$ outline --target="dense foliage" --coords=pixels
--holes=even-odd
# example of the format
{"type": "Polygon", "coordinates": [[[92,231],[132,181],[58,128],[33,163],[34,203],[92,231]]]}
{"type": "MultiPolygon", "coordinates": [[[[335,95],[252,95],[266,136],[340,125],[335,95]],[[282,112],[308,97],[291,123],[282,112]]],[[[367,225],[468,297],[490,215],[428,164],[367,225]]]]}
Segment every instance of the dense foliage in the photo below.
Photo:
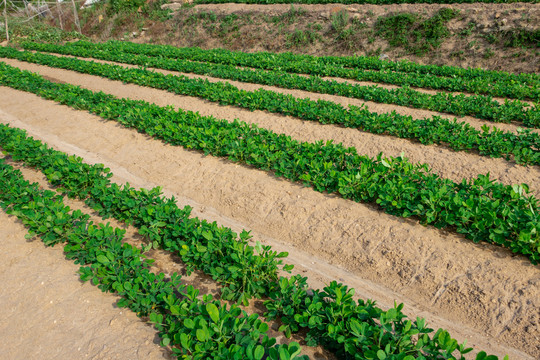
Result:
{"type": "Polygon", "coordinates": [[[222,104],[232,105],[254,110],[264,110],[282,114],[295,116],[302,119],[343,125],[378,134],[386,134],[415,140],[425,144],[443,144],[455,150],[470,150],[477,151],[482,155],[512,159],[521,164],[540,164],[540,136],[530,131],[522,131],[519,135],[485,126],[481,131],[475,129],[468,124],[437,117],[416,120],[409,116],[400,115],[394,112],[387,114],[379,114],[371,112],[367,109],[354,106],[347,108],[333,102],[320,100],[301,99],[267,90],[245,91],[226,83],[214,83],[199,79],[190,79],[184,76],[167,75],[142,69],[131,69],[116,65],[102,64],[75,59],[28,52],[22,52],[9,48],[0,48],[0,55],[17,59],[81,72],[165,90],[179,94],[199,97],[222,104]]]}
{"type": "Polygon", "coordinates": [[[75,108],[87,110],[107,119],[114,120],[171,144],[199,150],[273,172],[294,181],[300,181],[318,191],[327,191],[355,201],[375,203],[387,212],[397,216],[418,218],[424,224],[429,224],[441,228],[451,228],[475,241],[485,241],[505,246],[514,252],[526,255],[534,264],[540,261],[540,225],[538,201],[534,196],[529,196],[527,184],[508,186],[492,181],[488,175],[480,175],[474,179],[455,183],[430,172],[427,165],[410,163],[406,158],[383,158],[381,154],[375,159],[357,154],[355,149],[324,142],[309,143],[296,141],[285,135],[279,135],[265,129],[235,121],[231,123],[191,112],[153,105],[145,102],[118,98],[101,93],[96,93],[70,85],[53,83],[37,75],[2,64],[0,68],[0,84],[40,95],[75,108]]]}
{"type": "MultiPolygon", "coordinates": [[[[283,323],[280,328],[287,336],[302,329],[307,329],[307,344],[312,345],[320,344],[335,352],[339,359],[388,359],[405,360],[438,358],[445,359],[464,359],[463,355],[472,350],[460,344],[441,328],[431,337],[433,330],[427,327],[423,319],[409,320],[402,312],[403,305],[396,305],[387,311],[377,308],[372,300],[352,300],[354,290],[334,281],[322,290],[315,290],[309,295],[305,276],[293,276],[292,278],[266,279],[265,289],[267,316],[272,319],[279,317],[283,323]]],[[[149,238],[161,248],[174,251],[179,248],[170,244],[181,245],[180,255],[189,267],[202,268],[208,274],[216,274],[207,265],[213,263],[211,257],[201,256],[202,249],[211,248],[209,238],[219,238],[222,233],[233,233],[227,228],[207,228],[201,237],[194,233],[195,239],[186,238],[181,228],[191,227],[185,223],[205,224],[197,219],[187,219],[183,216],[187,209],[179,210],[174,200],[162,198],[159,189],[135,189],[126,184],[120,187],[109,182],[112,173],[101,164],[88,165],[79,158],[51,149],[37,140],[27,137],[23,130],[0,124],[0,145],[13,159],[38,168],[62,193],[83,199],[103,217],[112,216],[119,220],[135,224],[144,236],[149,228],[154,228],[154,236],[149,238]]],[[[186,296],[191,309],[208,316],[200,322],[184,320],[183,327],[171,321],[171,315],[197,316],[185,310],[186,302],[177,303],[172,294],[160,283],[164,278],[161,274],[149,281],[123,279],[107,279],[115,291],[126,296],[119,305],[128,306],[142,316],[148,315],[160,330],[164,345],[177,343],[183,348],[176,353],[210,353],[197,350],[189,334],[194,332],[199,341],[215,342],[217,323],[227,328],[218,332],[228,340],[227,330],[244,332],[252,325],[256,327],[249,340],[242,338],[241,343],[247,346],[246,359],[260,359],[267,349],[272,360],[278,354],[280,360],[292,358],[301,350],[296,344],[273,348],[274,340],[263,336],[262,345],[254,343],[269,328],[254,316],[248,317],[248,325],[235,327],[230,323],[240,314],[247,315],[234,306],[229,311],[209,297],[203,297],[203,304],[196,306],[192,304],[198,293],[190,287],[179,290],[180,297],[186,296]],[[166,302],[165,312],[157,312],[159,301],[166,302]],[[156,291],[163,295],[163,299],[157,296],[156,291]],[[147,290],[155,291],[145,296],[147,290]]],[[[253,258],[254,248],[243,243],[242,235],[238,241],[244,249],[243,253],[232,247],[222,247],[220,267],[229,269],[219,280],[222,284],[238,283],[238,258],[245,256],[247,262],[253,258]]],[[[104,272],[82,268],[83,279],[93,279],[97,285],[104,272]]],[[[114,253],[101,257],[97,253],[98,265],[113,263],[117,260],[114,253]]],[[[67,250],[80,255],[82,238],[74,245],[66,245],[67,250]]],[[[62,230],[52,222],[54,238],[62,237],[62,230]]],[[[174,274],[172,280],[173,286],[178,286],[180,277],[174,274]]],[[[241,359],[244,353],[236,357],[221,354],[220,358],[241,359]]],[[[251,274],[260,278],[264,269],[259,268],[251,274]]],[[[205,351],[215,348],[216,344],[205,344],[205,351]]],[[[273,257],[273,269],[281,264],[273,257]]],[[[51,245],[51,239],[41,234],[47,243],[51,245]]],[[[217,339],[221,346],[226,341],[217,339]]],[[[483,351],[476,359],[482,359],[483,351]]],[[[265,246],[265,253],[271,249],[265,246]]],[[[141,252],[135,248],[137,256],[141,252]]],[[[124,251],[122,261],[126,258],[124,251]]]]}
{"type": "MultiPolygon", "coordinates": [[[[0,206],[9,214],[16,216],[29,230],[29,238],[39,236],[48,247],[63,242],[66,257],[81,265],[79,272],[83,281],[90,280],[104,292],[112,292],[122,297],[117,306],[129,308],[142,317],[149,317],[159,331],[164,346],[173,345],[173,351],[180,359],[261,359],[266,356],[271,360],[306,359],[306,356],[298,356],[301,350],[298,344],[276,345],[276,339],[267,336],[268,325],[260,320],[256,314],[249,315],[235,305],[228,307],[207,294],[200,299],[198,290],[180,283],[181,277],[175,272],[167,279],[163,273],[155,274],[149,271],[149,262],[138,248],[122,242],[124,230],[101,224],[94,224],[79,210],[73,211],[63,204],[62,197],[51,191],[39,189],[38,184],[26,182],[20,172],[7,164],[4,159],[0,159],[0,206]]],[[[69,161],[77,160],[70,156],[69,161]]]]}
{"type": "Polygon", "coordinates": [[[97,47],[97,49],[115,49],[123,52],[161,57],[173,58],[257,68],[271,70],[280,70],[295,73],[303,73],[324,76],[333,76],[348,77],[347,69],[358,70],[374,70],[388,72],[410,73],[420,77],[430,75],[448,78],[458,78],[469,81],[476,80],[491,80],[494,84],[540,85],[540,74],[530,73],[523,73],[519,74],[476,68],[463,68],[444,65],[424,65],[405,60],[395,61],[385,61],[375,57],[357,56],[316,56],[303,54],[259,52],[250,53],[221,49],[180,48],[169,45],[141,44],[123,41],[111,40],[102,44],[83,41],[72,42],[74,46],[89,47],[97,47]]]}
{"type": "MultiPolygon", "coordinates": [[[[531,127],[540,127],[540,110],[537,105],[532,106],[519,100],[507,101],[502,104],[488,96],[480,95],[455,95],[445,92],[430,94],[406,87],[391,89],[382,88],[374,85],[366,86],[323,79],[317,76],[305,76],[277,71],[266,71],[254,69],[240,69],[232,65],[212,64],[166,58],[130,54],[117,51],[106,51],[78,46],[30,43],[26,43],[22,46],[29,50],[38,50],[101,59],[183,72],[188,72],[239,81],[321,93],[356,98],[364,100],[443,112],[460,116],[468,115],[496,122],[507,122],[515,121],[531,127]]],[[[367,77],[374,81],[379,81],[386,73],[369,71],[367,77]]],[[[401,74],[397,73],[387,73],[388,81],[400,82],[401,74]]],[[[523,89],[531,89],[524,85],[523,89]]]]}
{"type": "MultiPolygon", "coordinates": [[[[183,66],[182,60],[187,60],[207,63],[208,71],[219,68],[210,67],[210,63],[216,64],[248,67],[274,71],[346,78],[361,81],[370,81],[397,85],[465,92],[520,99],[532,99],[538,101],[540,97],[540,88],[528,86],[532,83],[540,85],[531,79],[525,78],[521,79],[519,75],[490,72],[485,73],[468,71],[461,73],[438,74],[434,71],[419,72],[423,69],[392,68],[390,64],[401,64],[392,62],[382,62],[378,59],[362,57],[357,57],[358,63],[354,68],[346,67],[347,64],[334,63],[321,58],[309,57],[293,54],[253,53],[240,53],[220,49],[204,50],[197,48],[179,48],[163,45],[140,44],[121,41],[111,41],[104,43],[96,43],[84,41],[80,41],[67,44],[63,48],[41,45],[35,50],[58,52],[71,51],[75,48],[91,49],[93,53],[86,53],[92,57],[97,51],[108,51],[116,54],[125,53],[177,60],[183,66]]],[[[31,49],[36,45],[32,43],[27,43],[22,45],[31,49]]],[[[144,58],[135,58],[139,63],[144,58]]],[[[347,58],[342,57],[335,60],[342,60],[347,58]]],[[[229,69],[224,66],[220,69],[229,69]]],[[[444,65],[439,68],[444,69],[444,65]]]]}

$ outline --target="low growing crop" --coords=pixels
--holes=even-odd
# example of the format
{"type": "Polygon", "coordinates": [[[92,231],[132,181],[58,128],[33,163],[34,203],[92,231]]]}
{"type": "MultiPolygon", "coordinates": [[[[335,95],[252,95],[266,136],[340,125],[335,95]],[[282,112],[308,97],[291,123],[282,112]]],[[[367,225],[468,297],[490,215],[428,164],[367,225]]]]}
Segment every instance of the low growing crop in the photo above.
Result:
{"type": "MultiPolygon", "coordinates": [[[[352,300],[354,290],[334,281],[322,290],[315,290],[309,295],[306,278],[297,275],[291,278],[281,277],[277,280],[267,280],[265,305],[268,310],[266,316],[271,319],[280,318],[283,324],[280,328],[287,336],[302,329],[306,329],[308,346],[320,344],[333,351],[339,359],[398,359],[407,360],[433,358],[450,359],[464,359],[463,355],[473,350],[460,344],[441,328],[431,337],[433,330],[426,327],[423,319],[409,320],[402,312],[403,305],[397,305],[386,311],[377,308],[372,300],[352,300]]],[[[230,324],[240,314],[247,315],[233,305],[229,312],[209,297],[203,297],[203,303],[197,301],[198,292],[191,287],[178,292],[189,300],[178,304],[162,274],[149,274],[149,281],[137,277],[133,282],[123,280],[113,282],[112,288],[125,296],[118,305],[128,306],[141,316],[148,314],[163,336],[163,345],[180,344],[182,350],[175,349],[180,354],[201,352],[199,341],[207,340],[204,350],[215,348],[215,344],[208,343],[217,331],[216,325],[220,322],[219,335],[223,337],[219,345],[231,339],[224,327],[231,326],[234,331],[250,330],[245,324],[240,329],[230,324]],[[195,319],[186,319],[180,327],[175,322],[175,316],[194,316],[202,313],[195,319]],[[165,317],[155,309],[160,309],[156,304],[167,306],[171,316],[165,317]]],[[[151,214],[159,207],[141,203],[140,199],[152,194],[155,203],[163,202],[158,189],[148,190],[143,189],[137,190],[124,185],[129,191],[103,197],[107,188],[114,188],[114,184],[108,185],[109,172],[101,164],[87,165],[81,159],[53,150],[40,142],[27,137],[23,130],[0,125],[1,145],[15,159],[37,167],[43,171],[51,182],[59,186],[60,191],[81,197],[88,196],[86,203],[103,214],[111,214],[119,220],[137,223],[141,232],[144,226],[136,220],[137,214],[116,205],[128,201],[131,207],[143,208],[146,214],[151,214]],[[104,191],[96,192],[85,188],[84,182],[73,181],[81,174],[91,174],[95,181],[95,188],[104,191]]],[[[240,358],[259,359],[265,354],[265,344],[273,345],[273,339],[263,338],[263,345],[256,345],[243,338],[242,343],[247,346],[246,353],[239,352],[240,358]]],[[[271,358],[291,359],[301,350],[294,344],[268,349],[271,358]]],[[[99,281],[99,276],[106,278],[109,285],[113,280],[98,269],[96,277],[92,267],[81,269],[83,279],[91,279],[105,291],[109,289],[99,281]]],[[[255,329],[251,334],[251,340],[256,340],[269,328],[254,316],[249,316],[247,324],[254,324],[255,329]]],[[[74,244],[65,245],[70,257],[81,258],[85,253],[81,246],[83,239],[77,237],[74,244]]],[[[225,249],[223,265],[231,267],[236,266],[234,250],[225,249]]],[[[97,255],[98,264],[109,265],[115,261],[114,256],[107,252],[105,256],[97,255]]],[[[190,266],[200,267],[200,263],[188,257],[183,259],[190,266]]],[[[170,249],[170,243],[178,239],[174,238],[167,242],[159,242],[160,247],[170,249]]],[[[234,352],[229,352],[219,358],[236,359],[234,352]]],[[[156,220],[148,216],[142,221],[148,226],[156,220]]],[[[55,226],[53,236],[58,237],[62,230],[55,226]]],[[[179,278],[175,273],[170,280],[176,285],[179,278]]],[[[168,202],[167,207],[177,209],[175,202],[168,202]]],[[[212,259],[204,258],[203,262],[210,263],[212,259]]],[[[185,219],[179,218],[176,223],[183,223],[185,219]]],[[[481,352],[477,360],[484,359],[481,352]]],[[[141,253],[136,248],[135,256],[141,253]]],[[[188,248],[183,248],[184,252],[189,252],[188,248]]]]}
{"type": "Polygon", "coordinates": [[[93,224],[87,215],[78,210],[72,212],[55,192],[40,189],[36,183],[31,184],[23,178],[21,173],[0,159],[0,206],[9,214],[16,216],[29,230],[28,238],[39,236],[48,247],[63,242],[66,257],[81,265],[79,272],[83,281],[90,281],[104,292],[112,292],[122,297],[117,306],[129,308],[140,316],[149,318],[159,331],[162,346],[172,345],[174,353],[181,359],[261,359],[265,357],[272,360],[295,359],[308,359],[300,355],[301,349],[297,342],[286,345],[276,345],[276,339],[267,336],[268,325],[260,320],[256,314],[249,315],[235,305],[228,307],[206,295],[200,300],[198,291],[191,286],[181,285],[179,275],[174,273],[167,280],[163,273],[156,274],[149,272],[149,262],[138,248],[122,242],[124,231],[107,225],[93,224]]]}
{"type": "Polygon", "coordinates": [[[195,79],[179,76],[166,75],[142,69],[128,69],[118,66],[32,53],[0,48],[0,54],[26,61],[64,68],[80,72],[102,76],[107,78],[166,90],[178,94],[201,97],[218,103],[237,106],[253,110],[257,109],[298,117],[305,120],[318,121],[325,124],[331,123],[359,129],[377,134],[386,134],[403,138],[408,138],[426,144],[443,144],[455,150],[468,150],[477,151],[482,155],[512,159],[521,164],[540,164],[540,135],[524,130],[519,135],[485,126],[480,132],[467,124],[436,117],[416,120],[409,116],[400,115],[393,112],[389,114],[378,114],[361,107],[351,106],[347,108],[330,101],[302,99],[261,89],[256,91],[244,91],[226,83],[212,83],[205,80],[195,79]]]}
{"type": "Polygon", "coordinates": [[[398,72],[404,75],[409,74],[422,78],[422,76],[435,76],[450,79],[458,79],[463,82],[490,82],[494,86],[508,86],[514,84],[521,87],[540,85],[540,75],[532,73],[523,73],[517,74],[501,71],[488,70],[477,68],[463,68],[444,65],[423,65],[406,60],[394,61],[384,61],[376,57],[356,56],[316,56],[303,54],[258,52],[248,53],[223,49],[178,48],[169,45],[147,44],[141,44],[123,41],[111,40],[102,44],[85,41],[72,42],[70,45],[94,49],[98,49],[167,58],[182,59],[204,62],[242,66],[271,70],[279,69],[285,72],[310,74],[324,76],[336,76],[347,77],[347,70],[375,70],[379,72],[398,72]]]}
{"type": "Polygon", "coordinates": [[[58,84],[45,80],[40,76],[5,65],[0,68],[0,84],[35,93],[41,96],[75,108],[87,110],[106,119],[114,120],[171,144],[202,151],[206,154],[223,157],[261,169],[273,171],[275,175],[302,182],[318,191],[333,192],[353,201],[374,203],[392,215],[417,218],[424,224],[430,224],[439,228],[452,228],[474,241],[485,241],[505,246],[514,252],[526,255],[535,264],[540,260],[540,225],[538,201],[534,196],[529,196],[527,184],[508,186],[490,180],[489,175],[480,175],[474,179],[456,183],[431,173],[426,165],[411,163],[403,157],[385,158],[381,155],[374,159],[356,154],[356,149],[323,142],[309,143],[296,141],[285,135],[278,135],[270,131],[235,121],[231,123],[191,112],[153,105],[145,102],[118,98],[101,93],[96,93],[67,84],[58,84]]]}
{"type": "MultiPolygon", "coordinates": [[[[389,82],[398,82],[405,86],[401,88],[389,89],[376,86],[366,86],[323,79],[317,76],[305,76],[277,71],[267,71],[245,68],[241,69],[231,65],[202,63],[184,60],[129,54],[116,51],[109,51],[94,49],[88,49],[78,46],[31,43],[22,44],[26,49],[53,52],[70,55],[89,57],[105,60],[197,74],[246,82],[341,96],[360,99],[364,100],[443,112],[460,116],[468,115],[495,122],[521,122],[527,126],[532,126],[540,120],[540,111],[536,105],[531,106],[519,100],[507,101],[501,104],[488,96],[478,95],[455,95],[445,92],[440,92],[432,95],[412,89],[408,85],[424,85],[426,82],[404,81],[403,75],[399,73],[366,72],[361,80],[379,81],[384,77],[389,82]]],[[[489,81],[485,86],[491,89],[495,88],[489,81]]],[[[415,76],[404,78],[415,79],[415,76]]],[[[437,78],[432,82],[440,82],[437,78]]],[[[524,91],[531,88],[526,86],[524,91]]]]}
{"type": "MultiPolygon", "coordinates": [[[[324,76],[331,76],[357,80],[452,91],[458,91],[519,99],[530,99],[538,101],[540,97],[538,86],[540,82],[526,77],[527,74],[518,75],[501,72],[493,72],[477,70],[456,68],[456,71],[444,71],[445,66],[424,65],[427,69],[421,67],[417,69],[413,66],[419,64],[411,63],[411,68],[405,67],[410,63],[402,62],[382,62],[378,59],[363,57],[354,57],[358,64],[353,67],[346,67],[339,62],[350,58],[346,57],[329,57],[319,58],[305,55],[264,53],[243,53],[219,49],[205,50],[197,48],[180,48],[164,45],[139,44],[122,41],[111,41],[104,43],[96,43],[85,41],[80,41],[63,45],[70,49],[76,48],[89,50],[93,52],[106,51],[121,55],[120,53],[141,55],[179,61],[186,60],[206,63],[208,69],[214,64],[248,67],[257,69],[324,76]]],[[[36,46],[29,43],[23,43],[23,46],[36,46]]]]}

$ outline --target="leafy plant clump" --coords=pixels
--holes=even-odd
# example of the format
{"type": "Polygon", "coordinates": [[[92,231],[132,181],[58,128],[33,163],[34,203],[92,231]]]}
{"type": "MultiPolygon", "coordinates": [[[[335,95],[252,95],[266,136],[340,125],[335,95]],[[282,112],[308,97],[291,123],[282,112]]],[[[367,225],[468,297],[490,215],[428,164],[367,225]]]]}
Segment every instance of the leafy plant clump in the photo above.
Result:
{"type": "Polygon", "coordinates": [[[501,35],[504,40],[504,46],[509,47],[540,48],[540,29],[532,30],[518,29],[509,30],[503,31],[501,35]]]}
{"type": "MultiPolygon", "coordinates": [[[[233,65],[213,63],[201,63],[197,56],[189,59],[177,59],[143,55],[122,51],[123,47],[118,42],[111,46],[81,42],[59,46],[51,44],[27,43],[21,45],[26,49],[58,53],[154,67],[183,72],[189,72],[245,82],[256,83],[294,89],[330,94],[432,110],[462,115],[469,115],[497,122],[519,121],[524,118],[535,118],[535,110],[527,109],[528,104],[518,101],[501,104],[486,96],[481,95],[471,96],[440,93],[432,95],[420,92],[408,86],[414,86],[432,88],[444,88],[454,91],[465,91],[521,98],[540,98],[540,89],[520,84],[504,82],[495,85],[491,79],[451,79],[434,76],[421,76],[414,74],[406,74],[390,71],[368,71],[324,66],[321,71],[311,70],[318,75],[324,71],[329,76],[349,77],[356,80],[380,82],[402,85],[402,89],[386,89],[375,86],[365,86],[322,79],[314,76],[305,77],[294,73],[285,74],[280,70],[263,71],[249,68],[240,69],[233,65]]],[[[525,125],[535,122],[527,120],[525,125]]]]}
{"type": "MultiPolygon", "coordinates": [[[[126,69],[120,66],[101,64],[88,65],[89,63],[81,60],[60,58],[51,55],[22,53],[8,49],[0,49],[0,53],[6,53],[8,57],[13,56],[18,59],[85,72],[142,85],[154,87],[186,95],[202,97],[211,101],[243,107],[251,110],[258,109],[295,116],[307,120],[340,124],[379,134],[385,134],[413,139],[425,144],[444,144],[456,150],[477,150],[480,154],[498,157],[505,156],[508,160],[512,154],[516,162],[526,164],[540,164],[539,146],[540,138],[537,134],[525,130],[521,134],[505,133],[495,128],[491,130],[486,126],[481,132],[467,124],[436,117],[418,120],[394,113],[386,114],[371,113],[368,109],[351,106],[347,109],[340,105],[329,101],[302,99],[265,90],[251,91],[244,91],[225,83],[211,83],[207,81],[176,77],[140,69],[126,69]]],[[[142,59],[131,63],[142,65],[153,64],[171,69],[179,70],[178,61],[130,57],[124,57],[121,53],[118,57],[108,52],[103,58],[110,60],[119,59],[142,59]]],[[[209,74],[205,65],[187,61],[183,71],[191,71],[209,74]]],[[[289,82],[286,75],[267,74],[263,72],[260,76],[268,76],[271,81],[299,85],[294,81],[289,82]]],[[[214,76],[230,75],[233,79],[245,79],[245,72],[232,69],[230,73],[215,71],[214,76]]],[[[530,114],[539,114],[533,107],[530,114]]],[[[487,111],[477,104],[478,110],[487,111]]],[[[98,52],[96,56],[100,57],[104,53],[98,52]]],[[[70,54],[82,54],[69,51],[70,54]]],[[[300,81],[307,81],[302,76],[300,81]]],[[[52,49],[49,44],[46,49],[52,49]]],[[[83,49],[83,53],[90,53],[83,49]]]]}
{"type": "Polygon", "coordinates": [[[222,49],[205,50],[198,48],[179,48],[167,45],[139,44],[122,41],[111,41],[101,44],[82,41],[67,45],[72,46],[78,46],[93,50],[119,52],[163,58],[191,60],[210,63],[248,67],[269,70],[279,69],[284,72],[339,77],[403,85],[460,91],[521,99],[528,98],[535,100],[540,100],[540,91],[529,93],[527,88],[540,86],[540,75],[523,73],[517,74],[500,71],[493,71],[476,68],[461,68],[449,66],[423,65],[407,61],[383,61],[377,58],[361,56],[329,56],[319,57],[301,54],[260,52],[254,53],[247,53],[222,49]],[[387,72],[400,72],[399,77],[388,77],[387,72]],[[370,74],[385,73],[379,78],[369,78],[370,74]],[[369,72],[364,70],[379,70],[369,72]],[[402,81],[398,79],[407,79],[402,81]]]}
{"type": "Polygon", "coordinates": [[[417,55],[424,55],[433,49],[438,48],[444,39],[451,34],[446,26],[449,21],[458,15],[459,10],[447,8],[442,8],[432,17],[421,22],[417,14],[404,13],[378,18],[375,26],[376,32],[388,41],[391,46],[402,47],[411,52],[417,55]]]}

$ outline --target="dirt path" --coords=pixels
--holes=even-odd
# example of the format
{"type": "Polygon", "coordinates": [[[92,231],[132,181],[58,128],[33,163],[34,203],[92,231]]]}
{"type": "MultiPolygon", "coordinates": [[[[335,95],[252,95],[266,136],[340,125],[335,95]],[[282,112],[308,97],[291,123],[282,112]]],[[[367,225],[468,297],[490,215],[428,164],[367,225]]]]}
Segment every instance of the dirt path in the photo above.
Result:
{"type": "MultiPolygon", "coordinates": [[[[218,296],[221,286],[210,277],[199,271],[194,271],[191,275],[186,276],[184,263],[169,252],[153,249],[146,253],[146,256],[156,261],[152,264],[151,271],[157,273],[162,272],[167,276],[171,276],[175,272],[182,275],[182,284],[195,286],[200,292],[200,296],[207,294],[218,296]]],[[[68,206],[73,210],[79,210],[90,216],[90,220],[96,223],[109,222],[112,226],[126,230],[123,240],[133,246],[139,247],[141,243],[145,242],[135,227],[127,225],[112,218],[105,221],[94,211],[81,201],[64,197],[64,204],[68,206]]],[[[46,178],[40,171],[22,166],[22,164],[8,159],[8,163],[21,171],[25,179],[31,182],[37,182],[42,188],[55,191],[46,178]]],[[[335,360],[334,356],[320,346],[314,347],[305,346],[302,353],[314,360],[335,360]]],[[[278,330],[280,325],[277,321],[268,322],[270,327],[269,336],[275,337],[278,343],[288,343],[292,341],[302,342],[303,338],[299,334],[288,339],[278,330]]],[[[261,317],[264,313],[264,307],[256,301],[244,308],[249,313],[258,313],[261,317]]],[[[82,307],[89,302],[81,298],[73,301],[72,307],[82,307]]],[[[175,358],[169,348],[161,348],[162,352],[167,359],[175,358]]],[[[128,309],[120,309],[119,318],[123,313],[128,314],[126,322],[132,317],[128,315],[135,315],[128,309]]],[[[100,338],[96,341],[105,349],[109,346],[105,338],[100,338]]],[[[124,341],[127,345],[135,339],[137,343],[141,340],[136,338],[137,332],[124,341]]],[[[111,357],[111,359],[128,358],[133,358],[129,353],[111,357]]],[[[118,184],[123,184],[130,180],[114,177],[118,184]]],[[[60,308],[57,315],[68,319],[70,314],[63,314],[60,308]]],[[[154,345],[159,348],[159,339],[155,331],[154,345]]],[[[145,323],[146,327],[154,330],[150,323],[145,323]]],[[[118,321],[112,318],[111,323],[118,321]]],[[[322,287],[324,283],[316,283],[322,287]]],[[[134,343],[132,347],[138,347],[134,343]]],[[[39,243],[39,239],[34,242],[39,243]]]]}
{"type": "Polygon", "coordinates": [[[172,359],[167,350],[160,347],[155,329],[137,318],[135,314],[125,309],[119,309],[115,305],[118,298],[110,294],[104,294],[98,288],[87,283],[81,283],[77,271],[80,267],[65,258],[61,246],[45,247],[39,239],[31,241],[25,240],[26,228],[14,217],[9,216],[0,209],[0,250],[2,257],[0,264],[0,275],[2,282],[0,289],[0,307],[4,310],[0,326],[0,347],[2,351],[0,359],[34,359],[38,360],[61,359],[172,359]]]}
{"type": "Polygon", "coordinates": [[[366,133],[353,129],[307,121],[260,111],[253,112],[229,106],[223,106],[194,97],[179,96],[165,91],[104,79],[99,77],[12,60],[4,60],[8,64],[39,73],[54,81],[63,81],[95,91],[102,91],[121,97],[143,100],[163,106],[170,105],[187,110],[197,111],[203,115],[210,115],[231,121],[236,118],[249,123],[254,123],[279,133],[284,133],[302,141],[333,140],[346,146],[355,147],[359,153],[374,157],[380,152],[388,156],[398,156],[403,152],[411,161],[429,164],[433,170],[442,176],[459,182],[464,178],[472,178],[489,172],[494,179],[506,184],[527,183],[534,194],[540,197],[540,167],[536,166],[525,167],[500,159],[495,159],[464,152],[456,152],[441,146],[426,146],[403,139],[366,133]]]}
{"type": "MultiPolygon", "coordinates": [[[[415,222],[393,217],[361,204],[322,194],[271,176],[267,173],[163,144],[131,130],[124,129],[114,122],[105,122],[94,116],[67,108],[22,92],[1,88],[0,94],[5,101],[1,107],[5,113],[2,121],[30,129],[49,143],[83,151],[95,156],[80,155],[92,162],[96,158],[121,176],[128,175],[127,181],[140,186],[129,178],[134,176],[154,184],[159,184],[182,200],[187,198],[201,205],[196,208],[203,215],[210,208],[240,224],[245,228],[254,230],[263,242],[270,238],[309,255],[303,259],[313,258],[312,271],[320,273],[324,282],[324,268],[319,268],[317,257],[327,262],[353,273],[362,281],[355,284],[360,293],[374,293],[371,297],[389,305],[394,298],[407,304],[407,313],[425,315],[435,327],[444,322],[454,336],[499,355],[510,353],[517,359],[532,359],[540,355],[540,319],[537,310],[540,306],[540,272],[524,258],[513,256],[501,248],[484,244],[474,244],[458,236],[422,226],[415,222]],[[376,284],[364,288],[362,282],[376,284]],[[518,349],[526,350],[530,356],[520,353],[518,349]]],[[[345,273],[338,280],[349,283],[349,276],[345,273]]]]}
{"type": "MultiPolygon", "coordinates": [[[[487,17],[493,12],[521,10],[526,7],[533,13],[540,11],[540,6],[536,4],[526,3],[512,3],[506,4],[502,3],[442,4],[430,4],[423,3],[419,4],[386,4],[382,5],[362,4],[353,4],[349,5],[339,4],[306,4],[296,5],[308,12],[323,13],[325,10],[329,14],[337,12],[341,9],[345,9],[351,12],[359,11],[366,12],[372,12],[374,17],[390,12],[409,12],[433,14],[441,8],[449,7],[460,10],[476,12],[485,11],[487,17]]],[[[196,5],[195,7],[202,10],[213,11],[217,13],[239,13],[262,12],[269,14],[280,14],[291,10],[291,4],[246,4],[228,3],[226,4],[206,4],[196,5]]]]}
{"type": "MultiPolygon", "coordinates": [[[[380,103],[342,96],[323,94],[300,90],[293,90],[272,86],[263,85],[230,80],[188,73],[184,73],[153,68],[148,69],[163,74],[182,75],[192,79],[205,79],[211,82],[226,82],[240,89],[250,91],[254,91],[261,88],[279,93],[291,95],[300,98],[308,98],[312,100],[328,100],[342,105],[346,107],[350,105],[361,106],[366,106],[370,111],[378,113],[388,113],[394,111],[399,114],[412,117],[414,119],[421,119],[436,116],[452,120],[456,118],[461,122],[465,122],[475,128],[480,130],[485,125],[491,127],[495,126],[503,131],[516,132],[523,127],[516,123],[497,123],[468,116],[459,117],[449,114],[397,105],[380,103]]],[[[139,66],[127,64],[100,60],[54,54],[52,55],[63,57],[71,57],[94,62],[118,65],[129,68],[136,68],[139,66]]],[[[374,83],[363,82],[362,85],[373,85],[374,83]]],[[[540,133],[540,129],[531,129],[533,132],[540,133]]],[[[388,85],[377,84],[377,86],[384,87],[391,87],[388,85]]],[[[7,62],[6,58],[1,60],[7,62]]]]}

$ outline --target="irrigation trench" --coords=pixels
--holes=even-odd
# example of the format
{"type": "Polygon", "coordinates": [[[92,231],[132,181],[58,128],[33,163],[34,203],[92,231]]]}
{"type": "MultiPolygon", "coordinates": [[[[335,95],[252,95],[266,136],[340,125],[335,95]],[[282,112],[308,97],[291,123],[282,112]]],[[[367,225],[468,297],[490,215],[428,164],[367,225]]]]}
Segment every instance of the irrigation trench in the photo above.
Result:
{"type": "MultiPolygon", "coordinates": [[[[41,99],[34,95],[1,87],[0,121],[28,130],[31,135],[62,151],[82,156],[86,161],[103,163],[116,174],[115,182],[127,182],[138,187],[163,186],[167,195],[175,195],[181,205],[189,204],[195,208],[194,215],[237,229],[253,230],[254,239],[290,253],[288,261],[296,265],[296,270],[307,275],[315,287],[335,278],[357,289],[357,296],[373,298],[383,307],[391,306],[394,300],[405,303],[407,315],[426,317],[432,328],[443,327],[459,340],[477,348],[501,356],[508,353],[512,359],[532,359],[540,357],[540,271],[524,258],[492,245],[473,243],[455,234],[420,225],[415,221],[393,217],[372,207],[314,191],[273,177],[267,173],[195,152],[167,145],[112,122],[41,99]]],[[[10,60],[9,64],[40,73],[51,80],[72,83],[95,91],[99,90],[119,96],[141,99],[161,105],[171,105],[230,120],[237,118],[288,134],[301,140],[334,139],[372,156],[381,151],[392,157],[404,151],[411,160],[429,163],[436,172],[455,180],[489,171],[495,179],[505,183],[527,182],[537,195],[540,190],[538,167],[524,167],[499,159],[491,159],[472,154],[453,152],[442,147],[415,144],[405,140],[363,133],[356,130],[312,123],[258,111],[251,112],[135,85],[128,85],[93,76],[10,60]]],[[[149,327],[134,319],[134,328],[137,323],[148,331],[149,327]]]]}

